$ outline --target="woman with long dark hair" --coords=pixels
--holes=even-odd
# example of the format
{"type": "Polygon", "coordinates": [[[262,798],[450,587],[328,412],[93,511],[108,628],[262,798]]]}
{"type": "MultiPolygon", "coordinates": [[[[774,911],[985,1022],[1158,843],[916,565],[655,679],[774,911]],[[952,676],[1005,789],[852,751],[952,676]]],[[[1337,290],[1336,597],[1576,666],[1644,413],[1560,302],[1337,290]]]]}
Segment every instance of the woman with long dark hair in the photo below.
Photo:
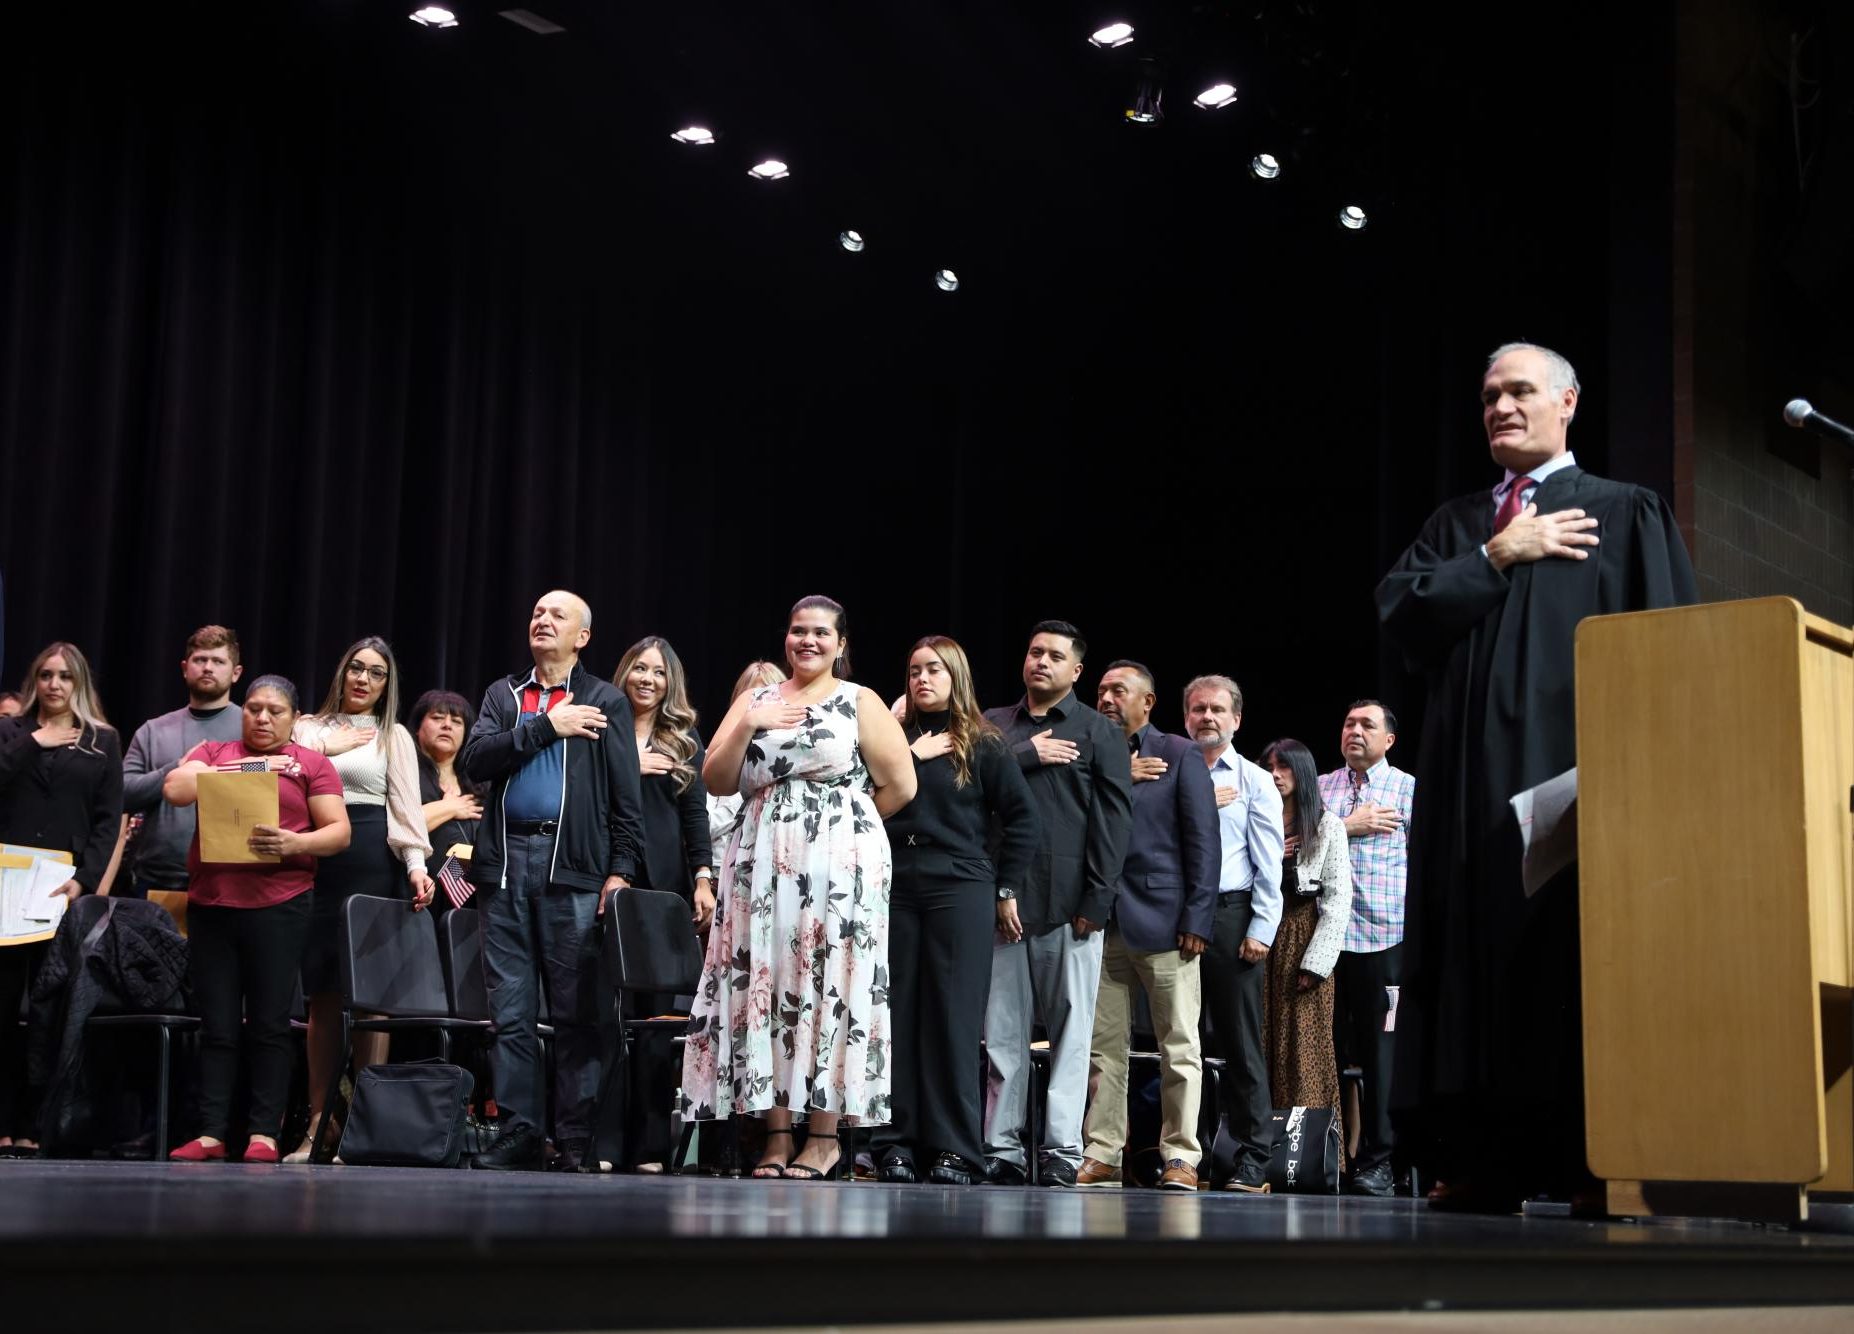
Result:
{"type": "MultiPolygon", "coordinates": [[[[311,1104],[318,1116],[325,1103],[331,1064],[338,1058],[342,1032],[340,982],[340,926],[345,900],[355,894],[408,899],[414,911],[428,907],[435,889],[425,863],[431,852],[420,795],[416,746],[409,731],[397,721],[400,695],[397,666],[389,643],[376,635],[357,640],[342,654],[320,711],[296,721],[291,740],[330,759],[342,780],[352,837],[345,850],[321,861],[317,868],[310,932],[302,963],[303,988],[309,1004],[308,1069],[311,1104]]],[[[388,1034],[355,1034],[355,1070],[386,1060],[388,1034]]],[[[307,1162],[320,1125],[313,1123],[304,1144],[285,1161],[307,1162]]]]}
{"type": "Polygon", "coordinates": [[[242,1045],[248,1082],[247,1141],[243,1162],[278,1162],[277,1138],[286,1110],[291,1064],[290,1013],[300,960],[311,923],[311,900],[318,859],[340,854],[351,833],[341,779],[327,757],[289,741],[299,708],[296,686],[282,676],[266,675],[253,682],[246,692],[239,741],[207,741],[194,748],[164,780],[163,797],[176,807],[196,804],[201,773],[247,771],[258,761],[278,777],[279,815],[276,826],[257,826],[248,840],[251,850],[274,860],[256,863],[204,863],[197,828],[188,852],[189,973],[201,1024],[199,1136],[169,1153],[177,1161],[223,1160],[242,1045]]]}
{"type": "MultiPolygon", "coordinates": [[[[20,692],[21,712],[0,721],[0,842],[71,853],[76,873],[63,889],[67,899],[97,891],[109,871],[121,821],[123,775],[120,737],[105,718],[87,659],[73,644],[54,641],[34,658],[20,692]]],[[[26,1088],[24,1032],[17,1023],[22,995],[47,946],[41,943],[0,947],[0,1149],[36,1151],[36,1095],[26,1088]]]]}
{"type": "MultiPolygon", "coordinates": [[[[418,768],[422,814],[432,851],[426,868],[436,882],[454,846],[473,847],[489,785],[470,783],[458,770],[456,760],[475,720],[475,709],[464,696],[447,690],[430,690],[421,695],[412,707],[409,724],[418,749],[418,768]]],[[[453,906],[447,894],[440,892],[433,895],[432,910],[441,915],[453,906]]]]}
{"type": "Polygon", "coordinates": [[[981,1049],[999,892],[1021,887],[1039,841],[1038,813],[1019,764],[977,703],[967,656],[953,639],[935,634],[917,641],[910,653],[902,729],[909,742],[917,784],[916,798],[885,821],[894,863],[889,946],[892,1035],[892,1120],[874,1135],[881,1181],[918,1181],[922,1158],[932,1157],[925,1174],[936,1183],[966,1185],[983,1179],[981,1049]],[[997,862],[987,855],[988,829],[1001,831],[997,862]]]}
{"type": "Polygon", "coordinates": [[[880,1125],[889,1119],[890,1024],[886,987],[891,862],[883,823],[914,796],[915,776],[901,728],[875,693],[848,681],[848,629],[842,605],[815,595],[799,600],[789,616],[784,645],[792,679],[742,694],[717,730],[702,771],[711,791],[746,795],[741,817],[722,856],[722,891],[684,1053],[683,1098],[686,1119],[758,1114],[767,1120],[767,1147],[753,1175],[819,1180],[840,1169],[839,1118],[880,1125]],[[807,1118],[806,1144],[793,1156],[793,1117],[807,1118]]]}
{"type": "MultiPolygon", "coordinates": [[[[700,773],[705,757],[682,663],[667,639],[648,635],[625,651],[613,679],[631,703],[640,768],[644,833],[644,886],[679,894],[691,905],[691,931],[705,934],[712,920],[715,901],[706,788],[700,773]]],[[[675,1046],[671,1033],[650,1031],[638,1039],[625,1140],[630,1161],[642,1173],[660,1172],[670,1153],[670,1104],[675,1088],[675,1046]]],[[[645,995],[633,999],[640,1016],[664,1012],[675,1004],[675,996],[645,995]]]]}
{"type": "Polygon", "coordinates": [[[1352,895],[1349,854],[1343,820],[1326,810],[1319,791],[1317,768],[1309,748],[1294,739],[1281,739],[1267,746],[1259,763],[1272,774],[1283,801],[1283,825],[1286,835],[1282,915],[1266,963],[1264,1016],[1272,1106],[1327,1108],[1339,1114],[1339,1090],[1332,1024],[1334,987],[1332,977],[1349,921],[1352,895]]]}

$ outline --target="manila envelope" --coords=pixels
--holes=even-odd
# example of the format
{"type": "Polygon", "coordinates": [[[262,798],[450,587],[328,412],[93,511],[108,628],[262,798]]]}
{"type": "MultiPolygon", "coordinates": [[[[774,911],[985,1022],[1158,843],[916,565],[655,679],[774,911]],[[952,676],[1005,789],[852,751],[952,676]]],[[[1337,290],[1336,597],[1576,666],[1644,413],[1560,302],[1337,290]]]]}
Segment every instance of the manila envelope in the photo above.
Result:
{"type": "Polygon", "coordinates": [[[247,845],[250,834],[258,824],[277,826],[279,819],[278,774],[270,772],[201,772],[198,776],[198,828],[202,863],[280,863],[281,857],[254,854],[247,845]]]}

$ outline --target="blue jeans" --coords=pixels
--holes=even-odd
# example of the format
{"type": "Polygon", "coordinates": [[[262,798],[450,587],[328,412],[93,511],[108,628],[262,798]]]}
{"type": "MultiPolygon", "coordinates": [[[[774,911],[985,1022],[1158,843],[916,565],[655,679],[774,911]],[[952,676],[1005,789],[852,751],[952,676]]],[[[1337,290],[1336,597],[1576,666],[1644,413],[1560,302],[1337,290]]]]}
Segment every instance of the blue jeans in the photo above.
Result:
{"type": "Polygon", "coordinates": [[[476,897],[484,918],[483,969],[494,1033],[488,1048],[496,1100],[504,1128],[521,1123],[546,1131],[543,1065],[536,1027],[543,984],[555,1030],[555,1142],[562,1143],[590,1138],[592,1106],[601,1080],[598,1018],[600,1013],[597,914],[598,894],[550,883],[549,873],[555,849],[554,835],[509,835],[503,885],[478,888],[476,897]]]}

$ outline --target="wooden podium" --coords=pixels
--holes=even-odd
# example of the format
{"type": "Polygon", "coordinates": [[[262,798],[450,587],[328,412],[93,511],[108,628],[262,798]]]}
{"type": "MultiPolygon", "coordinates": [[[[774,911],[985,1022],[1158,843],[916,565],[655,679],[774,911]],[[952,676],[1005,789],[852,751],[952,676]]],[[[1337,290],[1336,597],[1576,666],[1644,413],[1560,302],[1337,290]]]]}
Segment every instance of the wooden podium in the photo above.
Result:
{"type": "Polygon", "coordinates": [[[1784,1220],[1807,1218],[1808,1191],[1854,1191],[1854,880],[1854,632],[1808,614],[1792,599],[1776,597],[1588,619],[1576,631],[1576,707],[1585,1092],[1588,1164],[1607,1184],[1610,1212],[1726,1215],[1784,1220]]]}

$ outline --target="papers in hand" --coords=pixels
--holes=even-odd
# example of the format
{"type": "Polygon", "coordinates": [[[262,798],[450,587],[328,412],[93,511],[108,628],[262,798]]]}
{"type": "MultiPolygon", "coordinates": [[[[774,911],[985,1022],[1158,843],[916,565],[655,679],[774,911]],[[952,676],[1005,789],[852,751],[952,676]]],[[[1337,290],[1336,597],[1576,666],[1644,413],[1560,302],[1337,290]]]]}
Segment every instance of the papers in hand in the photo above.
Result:
{"type": "Polygon", "coordinates": [[[1523,852],[1521,884],[1528,899],[1560,872],[1576,862],[1578,849],[1576,808],[1577,772],[1574,768],[1512,797],[1510,801],[1520,826],[1523,852]]]}
{"type": "Polygon", "coordinates": [[[60,890],[74,877],[75,868],[67,854],[13,845],[0,846],[0,940],[16,937],[40,939],[54,931],[69,904],[60,890]]]}
{"type": "Polygon", "coordinates": [[[249,846],[250,833],[259,825],[278,826],[279,819],[278,774],[268,770],[248,772],[201,771],[198,776],[198,830],[202,863],[280,863],[281,856],[254,853],[249,846]]]}

